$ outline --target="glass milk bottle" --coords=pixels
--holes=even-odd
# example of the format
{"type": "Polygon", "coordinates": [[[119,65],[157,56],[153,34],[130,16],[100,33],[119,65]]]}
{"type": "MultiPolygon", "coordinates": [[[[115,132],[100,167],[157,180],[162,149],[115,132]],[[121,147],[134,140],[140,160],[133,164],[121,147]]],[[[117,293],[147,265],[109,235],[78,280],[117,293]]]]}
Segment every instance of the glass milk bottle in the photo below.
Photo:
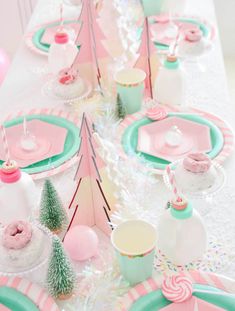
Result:
{"type": "Polygon", "coordinates": [[[170,206],[163,214],[160,219],[158,226],[158,244],[157,244],[162,253],[176,265],[186,265],[202,257],[206,251],[207,247],[207,233],[202,219],[198,212],[193,208],[191,203],[183,199],[181,200],[171,202],[170,206]]]}
{"type": "Polygon", "coordinates": [[[165,61],[162,67],[160,67],[159,72],[156,79],[154,89],[154,96],[157,101],[161,104],[174,105],[182,105],[184,102],[184,74],[181,68],[180,62],[175,55],[169,55],[165,61]]]}
{"type": "Polygon", "coordinates": [[[36,204],[36,197],[35,199],[36,192],[35,185],[30,175],[23,172],[19,169],[15,161],[11,161],[8,163],[4,162],[0,171],[0,223],[4,225],[16,220],[28,220],[36,204]]]}
{"type": "Polygon", "coordinates": [[[63,32],[57,32],[55,36],[54,41],[51,45],[49,51],[48,58],[49,68],[50,72],[56,75],[62,70],[66,68],[70,68],[73,63],[78,52],[77,46],[73,42],[69,40],[69,37],[67,33],[63,32]]]}

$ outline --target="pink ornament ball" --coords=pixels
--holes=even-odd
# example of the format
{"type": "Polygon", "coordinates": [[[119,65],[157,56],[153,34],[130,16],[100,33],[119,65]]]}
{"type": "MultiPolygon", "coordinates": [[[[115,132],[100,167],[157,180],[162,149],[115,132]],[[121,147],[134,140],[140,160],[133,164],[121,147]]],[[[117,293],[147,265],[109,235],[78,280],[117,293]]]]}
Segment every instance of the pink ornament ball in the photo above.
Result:
{"type": "Polygon", "coordinates": [[[77,225],[70,229],[66,235],[64,241],[64,246],[69,255],[72,260],[79,261],[84,261],[92,257],[97,255],[98,251],[98,239],[97,235],[94,230],[87,226],[81,225],[77,225]]]}
{"type": "Polygon", "coordinates": [[[9,68],[10,64],[10,60],[8,56],[4,50],[0,48],[0,86],[3,81],[9,68]]]}

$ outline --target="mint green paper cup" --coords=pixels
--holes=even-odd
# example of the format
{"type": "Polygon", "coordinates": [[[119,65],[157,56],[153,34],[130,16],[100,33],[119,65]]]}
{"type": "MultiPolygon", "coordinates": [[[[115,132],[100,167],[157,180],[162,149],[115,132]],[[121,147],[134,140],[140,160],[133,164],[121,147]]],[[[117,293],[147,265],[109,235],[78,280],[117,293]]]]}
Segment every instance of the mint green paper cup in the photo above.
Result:
{"type": "Polygon", "coordinates": [[[122,275],[130,284],[131,286],[141,282],[151,277],[153,271],[153,267],[156,243],[156,231],[154,227],[150,224],[144,221],[140,220],[131,220],[122,223],[116,228],[112,232],[111,236],[111,240],[112,244],[116,251],[117,257],[122,275]]]}
{"type": "Polygon", "coordinates": [[[142,105],[144,93],[144,81],[146,77],[146,73],[142,70],[137,68],[127,68],[129,69],[124,69],[118,72],[115,76],[115,80],[117,87],[117,92],[119,95],[124,107],[127,114],[132,114],[140,110],[142,105]]]}
{"type": "Polygon", "coordinates": [[[161,12],[162,7],[164,2],[166,2],[163,0],[141,0],[144,11],[145,16],[148,17],[154,15],[159,15],[161,12]]]}

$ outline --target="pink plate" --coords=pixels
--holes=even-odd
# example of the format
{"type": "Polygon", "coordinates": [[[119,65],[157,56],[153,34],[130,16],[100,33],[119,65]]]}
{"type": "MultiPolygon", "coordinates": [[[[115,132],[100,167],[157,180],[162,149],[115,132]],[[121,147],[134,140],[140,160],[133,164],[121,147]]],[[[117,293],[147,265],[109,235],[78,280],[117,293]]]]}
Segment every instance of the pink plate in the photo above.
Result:
{"type": "MultiPolygon", "coordinates": [[[[20,167],[25,167],[35,163],[51,157],[61,153],[64,149],[64,145],[67,133],[67,129],[62,127],[57,126],[43,121],[37,120],[31,120],[27,121],[27,125],[29,132],[35,136],[37,145],[37,149],[32,151],[25,151],[21,148],[20,141],[21,137],[23,133],[23,123],[17,125],[6,128],[6,132],[10,153],[14,158],[17,162],[20,167]]],[[[0,147],[0,158],[5,160],[5,155],[2,144],[0,147]]]]}
{"type": "Polygon", "coordinates": [[[142,152],[171,162],[179,159],[191,152],[209,152],[212,147],[211,145],[210,130],[208,126],[196,123],[182,118],[176,117],[169,117],[169,118],[162,120],[140,127],[138,134],[138,144],[137,149],[142,152]],[[182,134],[181,143],[177,146],[171,146],[166,143],[166,134],[173,126],[177,126],[182,134]]]}
{"type": "MultiPolygon", "coordinates": [[[[0,286],[6,286],[14,289],[20,292],[26,296],[33,301],[40,311],[59,311],[59,309],[52,297],[47,293],[45,289],[42,288],[38,285],[26,279],[19,277],[11,277],[1,276],[0,279],[0,286]]],[[[0,306],[0,310],[2,310],[1,307],[1,303],[0,306]]]]}

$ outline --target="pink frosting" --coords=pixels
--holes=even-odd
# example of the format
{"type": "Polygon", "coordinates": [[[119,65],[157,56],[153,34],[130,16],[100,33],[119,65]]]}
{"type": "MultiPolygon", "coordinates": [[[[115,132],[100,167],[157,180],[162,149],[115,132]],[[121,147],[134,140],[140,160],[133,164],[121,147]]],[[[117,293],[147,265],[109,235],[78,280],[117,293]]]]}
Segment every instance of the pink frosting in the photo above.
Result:
{"type": "Polygon", "coordinates": [[[188,41],[192,42],[196,42],[200,41],[202,37],[202,33],[200,29],[198,29],[192,28],[194,29],[189,29],[185,31],[185,40],[188,41]]]}
{"type": "Polygon", "coordinates": [[[69,68],[68,68],[61,70],[59,73],[59,81],[62,85],[63,84],[67,85],[73,83],[78,77],[78,70],[69,68]]]}
{"type": "Polygon", "coordinates": [[[211,161],[209,157],[205,154],[201,153],[191,153],[193,154],[189,154],[183,161],[183,165],[185,169],[191,172],[196,173],[203,173],[208,171],[211,165],[211,161]]]}
{"type": "Polygon", "coordinates": [[[3,246],[9,249],[21,249],[25,247],[30,241],[32,236],[32,228],[30,224],[24,221],[15,221],[10,224],[4,229],[2,242],[3,246]]]}
{"type": "Polygon", "coordinates": [[[193,290],[192,281],[188,278],[183,276],[177,275],[176,275],[169,277],[165,278],[162,284],[162,293],[165,297],[167,299],[173,302],[177,303],[181,303],[191,298],[192,296],[193,290]]]}
{"type": "Polygon", "coordinates": [[[167,117],[167,113],[165,109],[161,107],[155,107],[148,109],[146,113],[146,116],[150,119],[155,121],[160,120],[161,120],[167,117]]]}

